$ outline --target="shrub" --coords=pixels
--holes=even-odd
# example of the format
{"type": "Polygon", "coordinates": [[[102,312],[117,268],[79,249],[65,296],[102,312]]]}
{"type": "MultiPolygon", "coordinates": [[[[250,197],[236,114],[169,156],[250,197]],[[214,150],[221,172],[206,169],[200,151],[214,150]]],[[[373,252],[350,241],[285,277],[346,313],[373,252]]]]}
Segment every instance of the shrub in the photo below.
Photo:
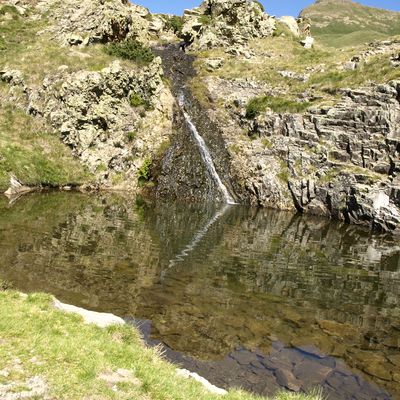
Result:
{"type": "Polygon", "coordinates": [[[151,50],[135,39],[131,38],[119,43],[112,43],[108,44],[105,48],[106,53],[110,55],[133,61],[139,64],[147,64],[154,60],[154,55],[151,50]]]}
{"type": "Polygon", "coordinates": [[[147,158],[146,158],[143,163],[141,167],[138,169],[137,174],[139,183],[143,184],[144,183],[149,181],[151,176],[151,169],[152,163],[151,159],[147,158]]]}
{"type": "Polygon", "coordinates": [[[183,18],[179,16],[173,16],[166,19],[166,28],[169,30],[173,30],[174,33],[178,35],[181,33],[183,25],[183,18]]]}
{"type": "Polygon", "coordinates": [[[137,133],[135,131],[131,131],[127,133],[127,137],[129,142],[131,142],[135,140],[137,136],[137,133]]]}
{"type": "Polygon", "coordinates": [[[130,97],[129,101],[131,106],[134,107],[146,106],[148,103],[139,95],[135,93],[133,93],[130,97]]]}
{"type": "Polygon", "coordinates": [[[211,15],[208,15],[204,14],[206,15],[201,15],[198,19],[201,24],[206,26],[211,25],[212,21],[212,19],[211,15]]]}
{"type": "Polygon", "coordinates": [[[305,111],[312,104],[308,102],[299,102],[279,97],[261,96],[263,97],[255,97],[249,101],[246,107],[246,118],[251,119],[255,118],[258,115],[263,112],[268,108],[275,112],[282,113],[288,112],[291,113],[299,113],[305,111]]]}

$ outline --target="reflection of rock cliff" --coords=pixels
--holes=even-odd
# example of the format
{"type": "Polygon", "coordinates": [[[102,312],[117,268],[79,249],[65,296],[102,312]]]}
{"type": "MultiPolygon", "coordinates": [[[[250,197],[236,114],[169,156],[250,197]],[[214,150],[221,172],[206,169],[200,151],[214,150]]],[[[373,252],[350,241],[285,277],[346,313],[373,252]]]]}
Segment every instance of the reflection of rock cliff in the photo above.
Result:
{"type": "Polygon", "coordinates": [[[274,340],[297,346],[313,344],[326,354],[343,358],[352,367],[364,372],[390,391],[399,386],[396,363],[399,352],[400,316],[398,311],[399,287],[399,249],[392,240],[375,239],[356,228],[315,218],[294,217],[289,214],[238,207],[230,208],[215,222],[182,262],[171,263],[215,215],[215,209],[206,210],[193,206],[136,204],[121,198],[106,196],[94,197],[59,194],[46,196],[30,196],[14,205],[11,209],[1,206],[1,275],[17,284],[22,290],[49,290],[65,301],[93,309],[152,320],[155,334],[173,348],[203,358],[217,359],[231,352],[237,346],[258,347],[267,355],[274,340]],[[26,222],[22,228],[18,223],[22,218],[26,222]]]}

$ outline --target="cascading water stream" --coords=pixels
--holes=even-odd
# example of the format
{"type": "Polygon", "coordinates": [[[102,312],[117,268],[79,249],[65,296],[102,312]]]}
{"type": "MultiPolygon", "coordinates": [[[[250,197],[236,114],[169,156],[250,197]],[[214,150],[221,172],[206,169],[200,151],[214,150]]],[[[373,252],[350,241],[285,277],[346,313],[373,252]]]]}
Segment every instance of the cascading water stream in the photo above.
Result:
{"type": "Polygon", "coordinates": [[[178,102],[181,109],[185,118],[187,124],[197,144],[200,151],[201,156],[205,164],[208,171],[213,179],[217,185],[220,191],[223,195],[227,204],[236,204],[235,200],[229,192],[226,186],[225,186],[216,170],[215,166],[208,148],[204,140],[193,123],[189,115],[185,109],[185,97],[183,93],[181,93],[178,98],[178,102]]]}

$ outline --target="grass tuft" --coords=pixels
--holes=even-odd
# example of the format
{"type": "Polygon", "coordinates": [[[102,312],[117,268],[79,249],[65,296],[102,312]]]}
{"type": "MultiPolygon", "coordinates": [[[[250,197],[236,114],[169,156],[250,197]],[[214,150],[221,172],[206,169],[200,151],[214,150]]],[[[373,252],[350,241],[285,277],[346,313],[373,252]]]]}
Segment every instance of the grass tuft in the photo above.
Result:
{"type": "Polygon", "coordinates": [[[299,102],[286,99],[281,97],[261,96],[263,97],[255,97],[249,101],[246,107],[246,118],[253,119],[261,113],[267,110],[268,108],[275,112],[280,113],[299,113],[304,111],[311,106],[311,102],[299,102]]]}

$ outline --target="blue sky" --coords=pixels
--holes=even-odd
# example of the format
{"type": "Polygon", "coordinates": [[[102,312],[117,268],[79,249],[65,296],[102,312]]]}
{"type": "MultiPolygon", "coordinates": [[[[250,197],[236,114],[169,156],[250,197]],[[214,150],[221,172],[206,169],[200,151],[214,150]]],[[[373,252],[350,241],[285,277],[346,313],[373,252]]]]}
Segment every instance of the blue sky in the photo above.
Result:
{"type": "MultiPolygon", "coordinates": [[[[202,0],[189,0],[185,1],[179,0],[134,0],[133,2],[144,6],[148,8],[153,12],[160,13],[170,13],[178,15],[182,15],[184,8],[192,8],[200,4],[202,0]]],[[[264,5],[267,12],[271,15],[281,16],[282,15],[290,15],[297,16],[301,10],[314,2],[309,0],[264,0],[261,1],[264,5]]],[[[362,0],[358,2],[366,5],[400,11],[400,0],[362,0]]]]}

